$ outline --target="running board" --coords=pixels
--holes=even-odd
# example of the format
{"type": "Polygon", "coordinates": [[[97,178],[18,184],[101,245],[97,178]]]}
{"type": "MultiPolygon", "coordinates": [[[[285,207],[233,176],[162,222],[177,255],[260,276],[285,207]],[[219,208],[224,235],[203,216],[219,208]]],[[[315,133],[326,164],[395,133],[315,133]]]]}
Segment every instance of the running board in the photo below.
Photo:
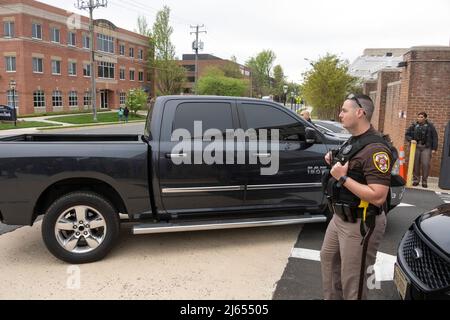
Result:
{"type": "Polygon", "coordinates": [[[131,232],[135,235],[144,234],[178,232],[225,229],[244,228],[254,227],[273,226],[308,223],[315,223],[326,222],[326,216],[322,215],[315,215],[304,217],[294,216],[286,217],[251,219],[242,219],[206,221],[199,222],[192,221],[172,223],[165,222],[140,224],[134,226],[131,232]]]}

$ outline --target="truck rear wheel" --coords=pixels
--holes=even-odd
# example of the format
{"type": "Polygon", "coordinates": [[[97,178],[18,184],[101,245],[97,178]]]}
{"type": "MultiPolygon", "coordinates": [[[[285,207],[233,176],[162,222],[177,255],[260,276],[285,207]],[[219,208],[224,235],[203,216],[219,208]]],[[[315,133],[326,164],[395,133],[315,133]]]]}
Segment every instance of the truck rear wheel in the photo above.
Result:
{"type": "Polygon", "coordinates": [[[109,201],[95,193],[89,192],[73,192],[62,197],[55,201],[48,209],[44,217],[42,225],[42,234],[44,242],[47,248],[55,257],[69,263],[75,264],[92,262],[103,259],[113,246],[119,235],[120,227],[120,221],[117,213],[113,206],[109,201]]]}

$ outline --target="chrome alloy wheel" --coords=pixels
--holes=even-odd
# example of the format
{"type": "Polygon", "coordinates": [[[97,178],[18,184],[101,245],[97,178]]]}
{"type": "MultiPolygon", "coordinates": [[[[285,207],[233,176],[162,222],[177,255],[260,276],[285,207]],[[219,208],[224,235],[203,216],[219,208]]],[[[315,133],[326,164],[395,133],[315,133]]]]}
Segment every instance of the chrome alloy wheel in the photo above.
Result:
{"type": "Polygon", "coordinates": [[[106,222],[103,216],[94,208],[87,206],[78,205],[65,210],[57,219],[54,229],[56,238],[60,246],[72,253],[86,253],[94,250],[104,241],[107,231],[106,222]]]}

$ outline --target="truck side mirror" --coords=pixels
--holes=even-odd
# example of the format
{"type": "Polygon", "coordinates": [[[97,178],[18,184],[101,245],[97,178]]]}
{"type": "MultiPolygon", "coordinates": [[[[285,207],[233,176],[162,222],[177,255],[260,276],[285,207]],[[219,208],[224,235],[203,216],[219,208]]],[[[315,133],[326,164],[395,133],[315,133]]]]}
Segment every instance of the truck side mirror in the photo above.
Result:
{"type": "Polygon", "coordinates": [[[316,131],[314,129],[307,127],[306,128],[305,134],[306,138],[306,143],[309,144],[314,144],[316,142],[317,138],[316,131]]]}

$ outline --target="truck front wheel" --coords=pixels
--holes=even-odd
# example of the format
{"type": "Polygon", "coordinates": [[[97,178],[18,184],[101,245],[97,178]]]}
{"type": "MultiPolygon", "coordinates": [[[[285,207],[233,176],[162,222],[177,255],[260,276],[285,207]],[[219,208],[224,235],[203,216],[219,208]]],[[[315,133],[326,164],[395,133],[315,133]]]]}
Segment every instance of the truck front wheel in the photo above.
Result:
{"type": "Polygon", "coordinates": [[[118,215],[112,204],[107,200],[97,194],[90,192],[74,192],[61,197],[55,201],[48,209],[44,217],[42,225],[42,234],[44,242],[48,250],[56,257],[66,262],[74,264],[94,262],[101,259],[106,256],[113,246],[119,235],[120,227],[120,223],[118,215]]]}

